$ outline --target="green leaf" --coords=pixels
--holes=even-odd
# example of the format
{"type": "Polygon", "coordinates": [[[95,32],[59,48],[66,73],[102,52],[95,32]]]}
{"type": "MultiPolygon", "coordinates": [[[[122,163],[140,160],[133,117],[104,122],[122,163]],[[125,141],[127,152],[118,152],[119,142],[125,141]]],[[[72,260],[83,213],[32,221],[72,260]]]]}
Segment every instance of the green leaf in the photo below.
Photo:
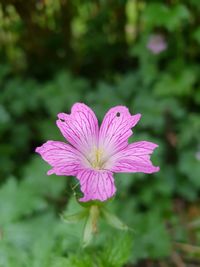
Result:
{"type": "Polygon", "coordinates": [[[156,83],[155,88],[155,95],[160,96],[187,96],[191,94],[193,90],[193,86],[195,82],[197,77],[196,74],[196,70],[197,69],[189,67],[191,68],[184,68],[179,71],[176,75],[168,72],[161,75],[159,81],[156,83]]]}

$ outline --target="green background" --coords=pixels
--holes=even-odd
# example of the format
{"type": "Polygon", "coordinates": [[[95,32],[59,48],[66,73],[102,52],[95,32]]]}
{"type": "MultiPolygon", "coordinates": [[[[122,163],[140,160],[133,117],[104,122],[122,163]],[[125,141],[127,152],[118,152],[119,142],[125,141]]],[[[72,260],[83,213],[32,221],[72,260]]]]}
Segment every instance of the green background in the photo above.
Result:
{"type": "Polygon", "coordinates": [[[0,0],[0,267],[126,267],[200,266],[200,210],[199,203],[200,181],[200,22],[200,0],[169,0],[165,1],[131,0],[31,0],[27,1],[13,0],[0,0]],[[153,175],[135,174],[121,174],[115,176],[118,191],[109,208],[135,231],[127,234],[100,222],[99,233],[88,248],[82,249],[80,243],[83,224],[68,225],[59,218],[61,213],[75,213],[79,208],[73,197],[73,185],[77,182],[71,177],[46,176],[49,166],[34,152],[35,148],[47,140],[64,140],[55,124],[57,112],[69,112],[74,102],[85,102],[96,112],[100,122],[108,108],[119,104],[128,106],[132,113],[142,113],[142,119],[134,130],[134,136],[131,140],[147,140],[157,143],[159,147],[151,158],[154,164],[160,166],[160,172],[153,175]],[[163,36],[168,48],[157,55],[147,48],[150,36],[158,34],[163,36]]]}

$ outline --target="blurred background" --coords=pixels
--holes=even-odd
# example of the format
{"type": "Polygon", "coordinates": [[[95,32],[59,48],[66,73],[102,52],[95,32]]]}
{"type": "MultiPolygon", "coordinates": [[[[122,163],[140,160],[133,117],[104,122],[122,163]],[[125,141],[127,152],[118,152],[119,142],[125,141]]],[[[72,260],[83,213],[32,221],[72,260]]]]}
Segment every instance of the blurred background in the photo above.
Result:
{"type": "Polygon", "coordinates": [[[28,0],[0,0],[0,267],[128,267],[191,267],[200,266],[200,208],[199,204],[200,182],[200,7],[199,0],[148,0],[28,0]],[[46,172],[50,167],[33,150],[47,140],[64,140],[55,124],[57,112],[69,112],[72,105],[77,101],[86,103],[95,110],[100,121],[109,108],[118,104],[128,106],[132,113],[142,113],[142,119],[134,130],[135,136],[130,140],[148,140],[160,144],[152,158],[155,165],[160,165],[161,171],[155,175],[125,174],[116,175],[118,194],[109,207],[124,221],[134,229],[134,233],[126,234],[113,229],[101,222],[99,234],[89,248],[82,250],[79,245],[82,228],[78,225],[67,225],[60,218],[61,212],[74,213],[79,207],[72,199],[74,178],[66,177],[47,176],[46,172]]]}

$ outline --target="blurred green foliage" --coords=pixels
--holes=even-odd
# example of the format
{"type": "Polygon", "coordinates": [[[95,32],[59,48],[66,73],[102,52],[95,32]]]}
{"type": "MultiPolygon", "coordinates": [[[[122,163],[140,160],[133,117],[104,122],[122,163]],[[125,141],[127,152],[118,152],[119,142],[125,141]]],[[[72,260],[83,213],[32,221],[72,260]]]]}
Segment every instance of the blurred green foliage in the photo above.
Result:
{"type": "Polygon", "coordinates": [[[163,262],[172,266],[177,264],[176,260],[200,264],[200,252],[196,249],[200,244],[199,202],[200,182],[200,74],[199,58],[200,33],[199,18],[200,6],[198,0],[169,1],[109,0],[82,1],[76,0],[32,0],[28,1],[0,0],[0,185],[0,267],[72,267],[105,267],[136,266],[164,266],[163,262]],[[127,235],[116,231],[100,222],[100,231],[91,247],[83,250],[79,241],[83,225],[66,225],[58,216],[63,212],[75,213],[78,207],[71,196],[74,178],[67,177],[46,176],[45,172],[49,167],[34,152],[36,146],[49,139],[63,140],[55,124],[57,112],[69,112],[74,102],[84,102],[92,107],[101,121],[108,108],[118,104],[128,106],[132,113],[141,112],[143,116],[130,141],[141,140],[154,141],[160,145],[152,158],[153,162],[161,168],[160,172],[154,175],[132,174],[117,174],[116,179],[118,191],[115,200],[107,207],[115,212],[135,231],[127,235]],[[156,55],[147,46],[150,38],[154,33],[164,36],[167,48],[156,55]],[[190,246],[188,250],[181,246],[181,242],[190,246]],[[180,246],[176,248],[178,242],[180,246]]]}

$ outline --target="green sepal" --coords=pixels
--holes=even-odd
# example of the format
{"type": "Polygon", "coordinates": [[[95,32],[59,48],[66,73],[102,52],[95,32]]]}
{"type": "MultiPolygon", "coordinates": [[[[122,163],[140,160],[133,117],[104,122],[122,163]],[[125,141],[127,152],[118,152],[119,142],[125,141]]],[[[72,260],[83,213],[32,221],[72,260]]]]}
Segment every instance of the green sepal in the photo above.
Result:
{"type": "Polygon", "coordinates": [[[97,225],[99,217],[100,211],[99,212],[99,207],[96,205],[94,205],[90,207],[89,214],[84,228],[83,237],[83,247],[85,247],[89,245],[95,233],[96,234],[97,232],[97,225]]]}
{"type": "Polygon", "coordinates": [[[112,226],[112,227],[120,230],[124,230],[125,231],[130,230],[130,228],[118,218],[118,217],[111,213],[107,210],[105,208],[101,210],[102,216],[108,224],[112,226]]]}
{"type": "Polygon", "coordinates": [[[99,200],[94,200],[86,202],[82,202],[77,199],[78,203],[83,207],[86,208],[90,208],[92,206],[97,206],[101,207],[101,206],[105,205],[105,202],[97,201],[99,200]]]}
{"type": "Polygon", "coordinates": [[[61,218],[64,222],[69,223],[76,223],[87,217],[88,213],[88,210],[86,210],[73,214],[69,215],[65,214],[61,214],[61,218]]]}
{"type": "Polygon", "coordinates": [[[77,201],[82,207],[89,208],[92,206],[97,206],[101,207],[106,205],[111,202],[112,202],[115,197],[115,196],[106,200],[106,201],[93,200],[85,202],[83,202],[79,201],[80,196],[81,195],[77,196],[79,195],[76,195],[76,199],[77,201]]]}
{"type": "Polygon", "coordinates": [[[91,241],[93,237],[92,226],[92,219],[89,215],[85,225],[83,234],[82,245],[84,247],[88,246],[91,241]]]}

